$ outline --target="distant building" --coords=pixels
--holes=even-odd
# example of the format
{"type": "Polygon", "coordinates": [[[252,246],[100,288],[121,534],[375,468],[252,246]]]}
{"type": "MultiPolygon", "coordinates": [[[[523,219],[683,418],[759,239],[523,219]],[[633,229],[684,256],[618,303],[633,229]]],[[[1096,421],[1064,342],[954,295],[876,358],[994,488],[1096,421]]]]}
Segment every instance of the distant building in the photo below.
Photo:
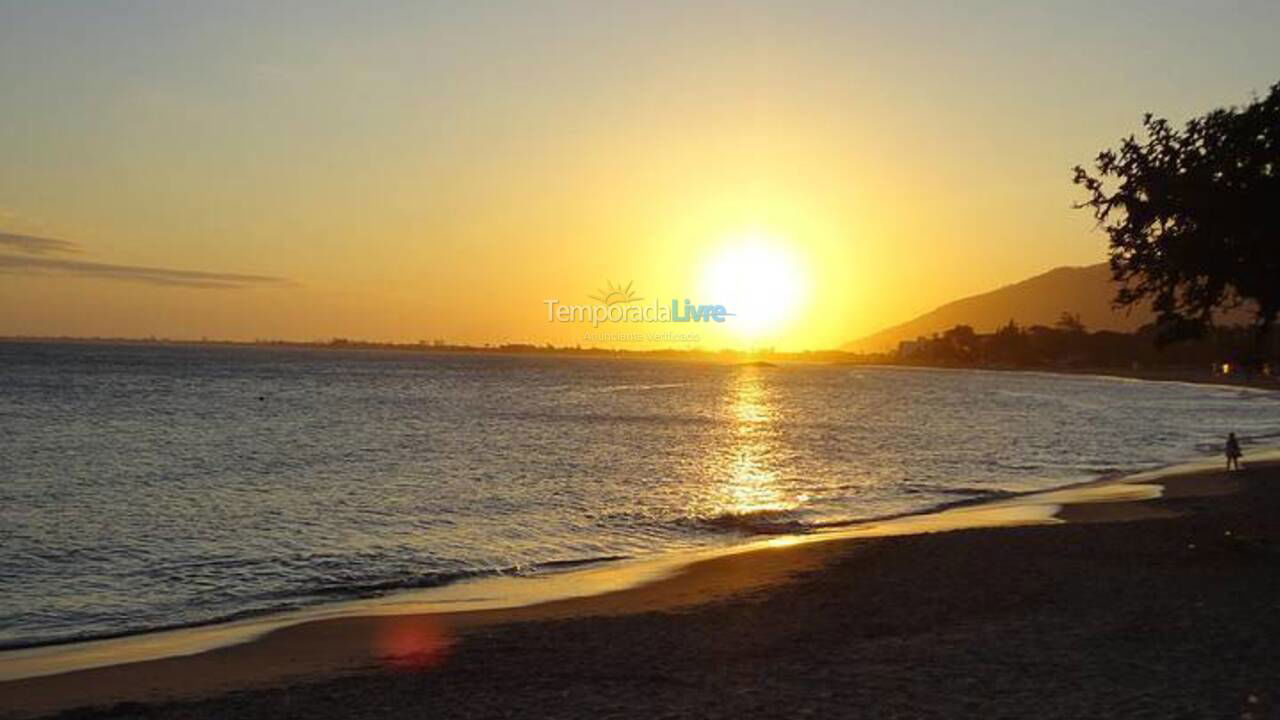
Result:
{"type": "Polygon", "coordinates": [[[913,355],[921,349],[922,343],[920,340],[905,340],[899,342],[897,353],[900,358],[908,357],[913,355]]]}

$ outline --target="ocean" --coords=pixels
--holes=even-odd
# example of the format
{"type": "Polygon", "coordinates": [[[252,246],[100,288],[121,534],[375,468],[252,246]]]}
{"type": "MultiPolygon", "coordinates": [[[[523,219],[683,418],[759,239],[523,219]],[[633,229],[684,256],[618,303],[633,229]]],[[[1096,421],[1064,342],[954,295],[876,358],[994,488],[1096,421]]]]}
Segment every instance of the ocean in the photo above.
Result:
{"type": "Polygon", "coordinates": [[[220,346],[0,342],[0,648],[14,648],[208,623],[498,574],[518,575],[837,525],[1058,486],[1107,474],[1153,468],[1219,452],[1226,432],[1235,430],[1248,450],[1280,437],[1280,404],[1275,393],[1238,388],[1051,374],[798,364],[764,367],[640,359],[220,346]]]}

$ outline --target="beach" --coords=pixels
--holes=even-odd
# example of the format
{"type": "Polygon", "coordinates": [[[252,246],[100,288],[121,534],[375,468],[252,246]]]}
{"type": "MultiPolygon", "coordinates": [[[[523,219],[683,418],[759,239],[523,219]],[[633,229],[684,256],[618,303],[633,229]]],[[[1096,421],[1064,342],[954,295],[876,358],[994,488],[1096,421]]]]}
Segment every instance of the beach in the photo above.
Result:
{"type": "Polygon", "coordinates": [[[1096,492],[1107,482],[1086,486],[1077,503],[1059,502],[1051,519],[1025,513],[1011,526],[775,543],[700,561],[634,588],[513,608],[471,612],[334,618],[286,627],[251,641],[192,655],[0,682],[0,707],[5,717],[312,717],[856,717],[1270,717],[1276,710],[1274,684],[1280,665],[1272,640],[1280,631],[1280,465],[1257,462],[1240,473],[1204,470],[1141,481],[1159,492],[1096,492]]]}

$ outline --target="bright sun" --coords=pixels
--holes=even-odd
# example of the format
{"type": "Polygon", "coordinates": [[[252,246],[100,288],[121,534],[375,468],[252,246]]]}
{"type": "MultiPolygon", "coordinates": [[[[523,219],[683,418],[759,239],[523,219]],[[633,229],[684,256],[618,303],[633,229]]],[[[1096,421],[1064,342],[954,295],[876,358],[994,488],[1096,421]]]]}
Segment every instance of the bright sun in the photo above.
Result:
{"type": "Polygon", "coordinates": [[[734,239],[710,259],[703,272],[702,286],[708,301],[724,305],[734,316],[727,321],[735,332],[745,338],[762,339],[778,332],[794,319],[793,314],[800,307],[806,289],[805,275],[795,255],[780,242],[768,236],[755,234],[734,239]]]}

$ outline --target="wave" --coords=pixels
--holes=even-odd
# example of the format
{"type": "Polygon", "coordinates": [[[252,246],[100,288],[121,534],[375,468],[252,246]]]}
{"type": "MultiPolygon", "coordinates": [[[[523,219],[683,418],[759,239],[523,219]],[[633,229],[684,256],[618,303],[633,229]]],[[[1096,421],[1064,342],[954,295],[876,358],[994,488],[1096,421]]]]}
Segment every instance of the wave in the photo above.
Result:
{"type": "Polygon", "coordinates": [[[573,413],[569,412],[538,411],[539,412],[504,412],[494,413],[494,417],[523,421],[569,424],[614,422],[623,423],[672,425],[714,425],[717,421],[711,417],[695,415],[647,414],[611,414],[607,412],[591,411],[573,413]]]}
{"type": "MultiPolygon", "coordinates": [[[[1264,432],[1251,434],[1238,434],[1238,440],[1240,444],[1247,447],[1254,446],[1265,446],[1270,445],[1272,441],[1280,437],[1280,432],[1264,432]]],[[[1225,438],[1221,441],[1200,442],[1194,446],[1197,452],[1208,455],[1223,453],[1225,446],[1225,438]]]]}
{"type": "Polygon", "coordinates": [[[905,495],[951,496],[955,499],[894,513],[806,521],[798,510],[767,509],[744,512],[731,512],[693,518],[689,521],[699,528],[755,535],[802,534],[821,530],[871,522],[877,522],[904,516],[930,512],[1017,496],[1026,492],[997,488],[967,487],[907,481],[900,488],[905,495]]]}
{"type": "Polygon", "coordinates": [[[745,512],[729,512],[695,519],[696,524],[714,529],[757,534],[785,534],[802,533],[808,531],[812,526],[797,518],[792,510],[758,510],[745,512]]]}
{"type": "Polygon", "coordinates": [[[673,389],[687,386],[690,383],[682,382],[672,382],[668,383],[640,383],[620,384],[596,386],[579,384],[564,384],[543,386],[542,390],[555,393],[615,393],[633,391],[643,391],[673,389]]]}
{"type": "Polygon", "coordinates": [[[938,485],[918,485],[919,491],[960,496],[959,498],[899,512],[815,521],[800,520],[794,511],[784,510],[764,510],[741,513],[728,513],[697,519],[698,525],[724,531],[730,531],[755,535],[804,534],[896,519],[986,503],[991,501],[1039,492],[1044,490],[1014,491],[1001,489],[961,488],[938,485]]]}
{"type": "Polygon", "coordinates": [[[632,559],[632,555],[602,555],[583,558],[558,559],[528,564],[451,572],[434,572],[412,577],[330,585],[260,596],[258,605],[231,612],[188,621],[146,624],[142,623],[116,630],[74,633],[51,637],[18,638],[0,643],[0,652],[30,648],[56,646],[216,625],[291,612],[340,600],[366,599],[384,596],[396,592],[439,587],[470,579],[508,575],[522,576],[566,571],[603,563],[632,559]]]}
{"type": "Polygon", "coordinates": [[[655,384],[631,384],[615,385],[592,388],[590,389],[595,392],[614,392],[637,391],[671,389],[687,386],[687,383],[657,383],[655,384]]]}
{"type": "Polygon", "coordinates": [[[1031,471],[1042,470],[1045,466],[1040,463],[1014,463],[993,459],[985,462],[988,466],[1000,469],[1019,471],[1031,471]]]}
{"type": "Polygon", "coordinates": [[[1133,468],[1129,468],[1116,466],[1080,466],[1075,469],[1084,474],[1096,476],[1100,478],[1118,476],[1133,471],[1133,468]]]}
{"type": "Polygon", "coordinates": [[[996,499],[1011,496],[1016,492],[997,488],[968,487],[929,483],[916,483],[910,482],[904,484],[903,492],[907,494],[931,494],[960,496],[968,498],[996,499]]]}

